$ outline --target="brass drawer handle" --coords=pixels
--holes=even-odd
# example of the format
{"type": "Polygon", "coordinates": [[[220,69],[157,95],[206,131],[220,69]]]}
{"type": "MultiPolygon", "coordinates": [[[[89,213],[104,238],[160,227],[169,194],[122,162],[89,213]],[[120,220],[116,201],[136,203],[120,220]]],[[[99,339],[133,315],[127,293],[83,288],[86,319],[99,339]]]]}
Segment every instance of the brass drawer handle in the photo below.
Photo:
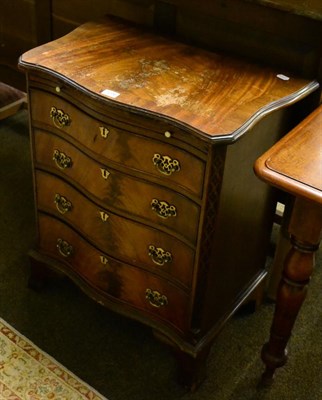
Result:
{"type": "Polygon", "coordinates": [[[170,217],[174,217],[177,215],[177,211],[175,206],[170,204],[165,201],[161,201],[157,199],[153,199],[151,203],[151,207],[154,212],[160,217],[166,219],[170,217]]]}
{"type": "Polygon", "coordinates": [[[145,294],[146,294],[146,298],[153,307],[157,307],[158,308],[164,306],[165,306],[168,304],[168,300],[166,296],[155,290],[153,290],[149,288],[147,288],[145,294]]]}
{"type": "Polygon", "coordinates": [[[106,139],[107,138],[109,133],[109,129],[103,126],[100,126],[99,129],[100,129],[100,133],[102,137],[102,138],[106,139]]]}
{"type": "Polygon", "coordinates": [[[149,245],[148,252],[149,255],[154,263],[160,266],[162,266],[166,263],[171,263],[173,259],[172,256],[172,254],[170,252],[166,251],[159,247],[155,247],[154,245],[149,245]]]}
{"type": "Polygon", "coordinates": [[[154,165],[155,165],[159,172],[166,175],[171,175],[172,173],[180,171],[180,164],[178,160],[170,158],[169,156],[161,156],[160,154],[156,153],[154,155],[152,160],[154,165]]]}
{"type": "Polygon", "coordinates": [[[56,149],[55,149],[53,153],[53,159],[58,167],[58,168],[63,169],[69,168],[72,166],[72,162],[71,158],[64,153],[56,149]]]}
{"type": "Polygon", "coordinates": [[[59,252],[62,256],[67,257],[71,256],[74,252],[72,245],[71,245],[66,241],[60,238],[58,238],[57,241],[57,248],[59,252]]]}
{"type": "Polygon", "coordinates": [[[50,117],[52,118],[54,125],[58,128],[63,128],[70,125],[71,124],[71,120],[70,116],[61,109],[58,109],[54,106],[52,106],[50,112],[50,117]]]}
{"type": "Polygon", "coordinates": [[[62,214],[64,214],[72,209],[72,204],[66,197],[62,196],[58,193],[55,194],[54,202],[58,211],[62,214]]]}

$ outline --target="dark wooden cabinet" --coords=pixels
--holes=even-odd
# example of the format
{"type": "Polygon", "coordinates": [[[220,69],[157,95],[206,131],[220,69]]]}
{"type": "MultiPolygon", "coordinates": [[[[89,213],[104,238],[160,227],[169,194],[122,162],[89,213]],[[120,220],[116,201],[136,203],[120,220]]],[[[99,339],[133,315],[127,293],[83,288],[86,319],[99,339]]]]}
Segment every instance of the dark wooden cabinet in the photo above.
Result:
{"type": "Polygon", "coordinates": [[[255,178],[252,168],[254,160],[316,106],[319,99],[318,83],[293,76],[285,77],[275,70],[173,41],[114,18],[107,18],[80,27],[65,37],[32,50],[20,57],[20,66],[27,74],[30,113],[38,235],[37,245],[31,252],[34,282],[43,277],[48,266],[69,276],[90,296],[110,309],[151,326],[157,336],[172,346],[177,353],[184,382],[194,389],[203,380],[205,362],[212,342],[224,323],[235,311],[262,283],[266,275],[265,263],[275,205],[274,192],[255,178]]]}

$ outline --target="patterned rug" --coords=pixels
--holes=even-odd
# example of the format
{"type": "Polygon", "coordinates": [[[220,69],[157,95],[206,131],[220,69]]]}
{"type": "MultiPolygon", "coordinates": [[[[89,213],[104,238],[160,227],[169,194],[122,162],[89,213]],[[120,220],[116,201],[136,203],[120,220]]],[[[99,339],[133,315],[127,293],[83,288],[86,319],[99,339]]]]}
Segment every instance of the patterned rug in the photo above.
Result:
{"type": "Polygon", "coordinates": [[[0,399],[11,400],[108,400],[78,378],[50,356],[41,350],[7,323],[0,318],[0,399]]]}

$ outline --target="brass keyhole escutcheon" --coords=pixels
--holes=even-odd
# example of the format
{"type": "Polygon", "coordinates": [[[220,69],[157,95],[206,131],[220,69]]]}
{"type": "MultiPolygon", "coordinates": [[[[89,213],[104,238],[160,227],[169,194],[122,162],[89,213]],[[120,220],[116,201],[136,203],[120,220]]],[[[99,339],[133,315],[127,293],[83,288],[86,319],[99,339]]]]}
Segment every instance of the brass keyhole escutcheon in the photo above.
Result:
{"type": "Polygon", "coordinates": [[[100,126],[99,128],[101,136],[103,136],[101,137],[105,139],[107,138],[110,131],[109,130],[109,129],[103,126],[100,126]]]}
{"type": "Polygon", "coordinates": [[[103,168],[101,168],[101,174],[103,179],[107,180],[110,174],[110,173],[107,169],[103,168]]]}
{"type": "Polygon", "coordinates": [[[104,211],[99,211],[100,217],[103,222],[105,222],[109,219],[109,215],[104,211]]]}
{"type": "Polygon", "coordinates": [[[101,263],[104,265],[108,264],[109,261],[108,260],[106,256],[101,255],[100,258],[101,263]]]}

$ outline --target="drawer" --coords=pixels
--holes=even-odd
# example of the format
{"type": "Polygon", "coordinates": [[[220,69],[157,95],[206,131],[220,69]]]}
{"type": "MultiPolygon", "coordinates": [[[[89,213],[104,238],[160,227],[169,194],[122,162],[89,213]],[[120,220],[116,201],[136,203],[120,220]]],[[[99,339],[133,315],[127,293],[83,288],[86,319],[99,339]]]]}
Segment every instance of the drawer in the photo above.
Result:
{"type": "Polygon", "coordinates": [[[201,160],[188,152],[177,147],[154,139],[145,137],[117,127],[117,121],[110,119],[107,124],[97,120],[77,108],[68,102],[57,96],[42,91],[30,90],[32,120],[37,121],[58,129],[73,138],[96,154],[103,156],[108,160],[138,171],[151,174],[167,182],[173,183],[201,197],[205,170],[205,163],[201,160]]]}
{"type": "Polygon", "coordinates": [[[39,246],[41,252],[64,263],[66,269],[72,271],[84,279],[92,286],[104,292],[113,301],[125,303],[155,319],[160,319],[182,331],[186,330],[187,322],[189,296],[177,287],[166,280],[145,271],[120,262],[101,252],[89,244],[73,230],[54,218],[38,213],[38,222],[40,237],[39,246]]]}
{"type": "Polygon", "coordinates": [[[149,183],[98,163],[69,143],[57,136],[35,129],[35,159],[38,164],[56,171],[71,179],[94,196],[108,207],[126,212],[175,231],[193,243],[196,243],[200,209],[193,201],[178,193],[153,183],[149,183]],[[163,217],[162,203],[167,203],[165,210],[169,210],[170,215],[166,218],[163,217]],[[175,207],[176,215],[171,214],[171,207],[175,207]],[[52,157],[56,154],[56,162],[52,157]]]}
{"type": "Polygon", "coordinates": [[[194,257],[194,250],[179,240],[172,236],[150,227],[120,216],[97,205],[86,198],[74,188],[58,178],[41,171],[36,171],[36,185],[38,208],[41,210],[61,218],[74,227],[84,236],[105,252],[127,263],[150,270],[178,282],[186,287],[191,286],[194,257]]]}

